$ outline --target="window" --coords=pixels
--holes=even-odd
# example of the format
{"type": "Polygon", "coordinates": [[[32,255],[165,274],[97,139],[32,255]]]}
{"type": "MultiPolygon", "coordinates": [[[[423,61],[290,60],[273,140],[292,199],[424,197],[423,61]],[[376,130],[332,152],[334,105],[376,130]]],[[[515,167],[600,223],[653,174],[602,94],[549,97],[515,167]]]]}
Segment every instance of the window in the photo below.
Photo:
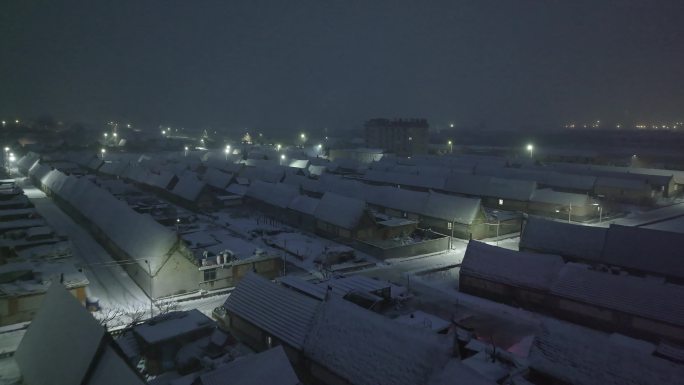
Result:
{"type": "Polygon", "coordinates": [[[503,199],[499,199],[498,202],[498,203],[500,206],[503,205],[504,201],[503,203],[503,199]]]}
{"type": "Polygon", "coordinates": [[[447,222],[447,229],[451,230],[453,226],[453,223],[451,222],[447,222]]]}
{"type": "Polygon", "coordinates": [[[208,270],[204,270],[204,282],[216,280],[216,278],[217,274],[216,269],[206,269],[208,270]]]}

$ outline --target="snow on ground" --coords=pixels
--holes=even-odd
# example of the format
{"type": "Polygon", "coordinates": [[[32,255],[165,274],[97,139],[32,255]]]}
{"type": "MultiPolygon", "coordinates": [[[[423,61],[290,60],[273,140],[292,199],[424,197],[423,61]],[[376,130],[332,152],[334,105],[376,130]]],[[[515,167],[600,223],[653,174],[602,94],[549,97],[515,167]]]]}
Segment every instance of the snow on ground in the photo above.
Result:
{"type": "Polygon", "coordinates": [[[115,261],[100,244],[82,227],[76,223],[51,200],[34,187],[26,186],[25,191],[38,212],[53,228],[58,229],[70,238],[75,256],[84,263],[84,272],[90,282],[87,291],[89,296],[98,298],[102,307],[106,309],[120,309],[131,311],[141,308],[149,308],[149,298],[120,266],[111,264],[115,261]]]}
{"type": "MultiPolygon", "coordinates": [[[[232,232],[234,236],[239,236],[252,243],[257,247],[267,250],[269,254],[282,256],[288,263],[312,273],[317,272],[315,259],[323,254],[327,248],[345,248],[347,247],[335,242],[300,230],[267,218],[260,214],[252,214],[236,210],[232,211],[224,210],[213,214],[218,218],[214,223],[223,226],[232,232]]],[[[356,257],[371,262],[378,262],[376,259],[357,250],[354,250],[356,257]]]]}

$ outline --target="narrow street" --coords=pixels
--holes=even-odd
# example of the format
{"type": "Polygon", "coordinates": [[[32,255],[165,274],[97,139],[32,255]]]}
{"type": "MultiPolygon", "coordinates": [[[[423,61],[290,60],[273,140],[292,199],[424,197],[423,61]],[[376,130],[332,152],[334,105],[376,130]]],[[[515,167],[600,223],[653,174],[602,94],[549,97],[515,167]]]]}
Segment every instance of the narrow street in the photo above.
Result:
{"type": "Polygon", "coordinates": [[[34,205],[39,214],[60,234],[68,236],[71,241],[75,256],[84,262],[83,270],[90,282],[88,289],[89,296],[98,298],[102,307],[129,310],[144,308],[149,308],[149,298],[121,267],[110,263],[114,261],[102,246],[82,227],[76,223],[40,190],[30,184],[27,180],[23,187],[25,193],[34,205]]]}

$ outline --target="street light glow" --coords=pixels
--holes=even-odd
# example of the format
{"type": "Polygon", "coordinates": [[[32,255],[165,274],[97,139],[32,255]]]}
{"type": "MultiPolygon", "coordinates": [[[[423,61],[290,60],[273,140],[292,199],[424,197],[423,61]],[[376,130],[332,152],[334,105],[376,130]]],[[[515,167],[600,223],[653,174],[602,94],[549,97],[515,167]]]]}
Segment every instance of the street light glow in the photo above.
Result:
{"type": "Polygon", "coordinates": [[[114,136],[116,138],[118,135],[115,131],[113,134],[113,138],[114,136]]]}
{"type": "Polygon", "coordinates": [[[527,150],[529,151],[533,151],[534,148],[532,144],[528,144],[527,146],[527,150]]]}

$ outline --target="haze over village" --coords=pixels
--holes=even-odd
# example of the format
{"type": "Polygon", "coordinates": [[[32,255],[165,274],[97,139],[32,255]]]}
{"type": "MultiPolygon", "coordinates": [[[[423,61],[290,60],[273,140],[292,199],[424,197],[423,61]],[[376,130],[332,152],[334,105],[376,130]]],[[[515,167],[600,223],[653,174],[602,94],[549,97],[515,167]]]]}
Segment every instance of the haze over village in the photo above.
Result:
{"type": "Polygon", "coordinates": [[[542,2],[530,1],[367,2],[263,1],[212,3],[162,2],[11,2],[0,6],[0,385],[144,384],[157,385],[676,385],[684,380],[684,57],[684,4],[673,0],[542,2]]]}

